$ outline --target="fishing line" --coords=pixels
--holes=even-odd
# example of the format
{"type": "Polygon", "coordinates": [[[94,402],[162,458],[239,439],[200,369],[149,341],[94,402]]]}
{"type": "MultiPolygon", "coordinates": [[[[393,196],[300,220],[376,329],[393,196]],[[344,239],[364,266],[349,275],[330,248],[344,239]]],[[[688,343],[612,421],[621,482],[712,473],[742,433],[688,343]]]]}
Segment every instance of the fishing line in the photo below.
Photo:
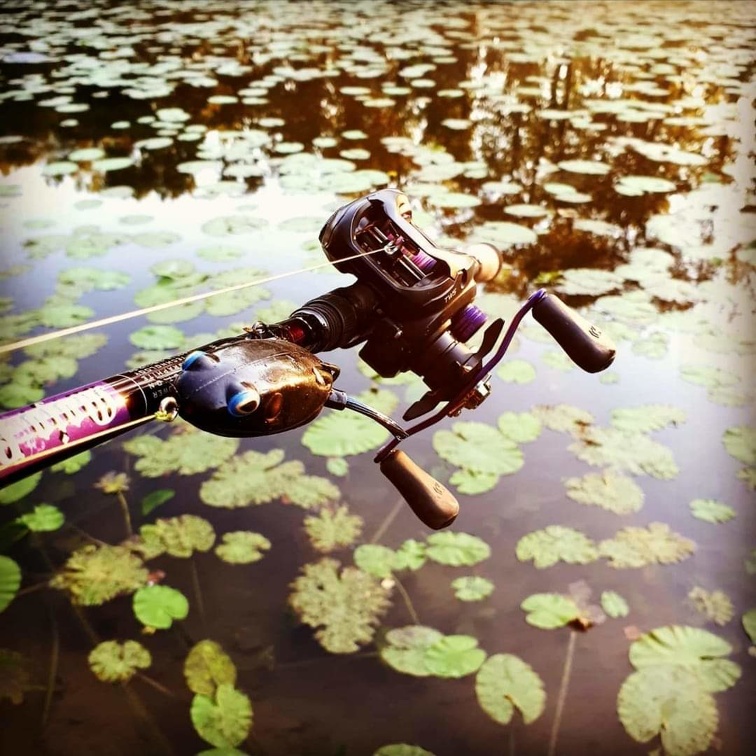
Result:
{"type": "MultiPolygon", "coordinates": [[[[92,329],[109,325],[174,307],[210,298],[216,296],[268,283],[292,276],[317,270],[324,267],[332,266],[331,260],[311,266],[231,286],[217,290],[189,296],[169,302],[163,303],[67,328],[32,337],[8,344],[0,345],[0,354],[7,353],[55,339],[64,337],[92,329]]],[[[362,257],[374,254],[380,250],[373,250],[343,258],[338,262],[347,262],[362,257]]]]}

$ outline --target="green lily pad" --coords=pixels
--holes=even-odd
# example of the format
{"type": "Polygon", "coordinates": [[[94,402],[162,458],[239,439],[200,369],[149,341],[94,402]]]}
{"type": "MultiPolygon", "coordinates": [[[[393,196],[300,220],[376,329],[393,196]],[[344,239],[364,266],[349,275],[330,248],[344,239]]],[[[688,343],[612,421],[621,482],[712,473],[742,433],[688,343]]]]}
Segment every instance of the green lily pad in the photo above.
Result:
{"type": "Polygon", "coordinates": [[[514,359],[504,364],[496,370],[496,375],[502,380],[509,383],[524,384],[534,381],[536,377],[536,372],[535,367],[531,363],[524,360],[514,359]]]}
{"type": "Polygon", "coordinates": [[[431,534],[427,537],[426,554],[428,558],[443,565],[454,566],[473,566],[490,557],[491,551],[490,546],[483,540],[476,536],[462,532],[445,531],[431,534]]]}
{"type": "Polygon", "coordinates": [[[427,648],[424,653],[425,664],[430,674],[438,677],[449,678],[459,678],[472,674],[478,670],[486,658],[486,653],[478,647],[478,642],[476,638],[466,635],[448,635],[441,638],[427,648]]]}
{"type": "Polygon", "coordinates": [[[734,615],[734,606],[729,596],[720,590],[709,591],[699,586],[694,586],[688,594],[688,599],[696,610],[705,617],[718,625],[724,625],[728,623],[734,615]]]}
{"type": "Polygon", "coordinates": [[[752,608],[743,614],[742,619],[742,623],[743,627],[751,641],[752,644],[756,644],[756,608],[752,608]]]}
{"type": "Polygon", "coordinates": [[[406,539],[394,553],[393,566],[393,570],[406,570],[415,571],[421,568],[425,564],[427,557],[426,546],[422,543],[413,539],[406,539]]]}
{"type": "Polygon", "coordinates": [[[17,563],[9,557],[0,554],[0,612],[4,611],[14,598],[21,584],[21,571],[17,563]]]}
{"type": "Polygon", "coordinates": [[[620,689],[617,700],[617,708],[620,720],[630,736],[643,744],[659,734],[665,753],[692,756],[708,749],[718,726],[718,713],[713,696],[701,687],[695,674],[690,670],[680,667],[660,666],[636,671],[627,678],[620,689]]]}
{"type": "Polygon", "coordinates": [[[191,704],[190,715],[193,726],[202,739],[219,748],[232,748],[245,740],[252,726],[253,718],[253,709],[248,696],[228,684],[219,684],[213,698],[200,694],[195,694],[191,704]]]}
{"type": "Polygon", "coordinates": [[[461,468],[475,472],[502,475],[514,474],[524,465],[523,455],[516,443],[508,439],[493,427],[479,422],[470,421],[453,423],[451,430],[440,430],[433,435],[433,448],[445,460],[461,468]]]}
{"type": "Polygon", "coordinates": [[[153,511],[174,497],[176,492],[172,489],[156,489],[151,491],[142,499],[141,506],[141,512],[143,516],[147,516],[153,511]]]}
{"type": "Polygon", "coordinates": [[[221,465],[235,455],[239,445],[239,439],[221,437],[199,431],[190,426],[182,426],[180,433],[172,435],[164,441],[154,436],[137,436],[122,443],[124,450],[138,457],[133,468],[146,478],[157,478],[172,473],[187,475],[201,473],[221,465]]]}
{"type": "Polygon", "coordinates": [[[731,456],[747,465],[756,465],[756,429],[748,426],[736,426],[727,429],[724,434],[723,441],[726,450],[731,456]]]}
{"type": "Polygon", "coordinates": [[[723,523],[735,518],[736,512],[733,508],[721,502],[711,499],[695,499],[688,504],[694,517],[701,520],[712,523],[723,523]]]}
{"type": "Polygon", "coordinates": [[[191,557],[195,551],[206,552],[211,549],[215,541],[215,533],[211,523],[200,517],[188,514],[168,519],[158,519],[152,524],[143,525],[140,530],[141,543],[136,547],[140,549],[144,548],[145,556],[152,558],[164,553],[175,557],[186,558],[191,557]]]}
{"type": "Polygon", "coordinates": [[[383,746],[374,752],[373,756],[435,756],[432,752],[415,745],[400,743],[396,743],[383,746]]]}
{"type": "Polygon", "coordinates": [[[495,489],[500,479],[499,474],[483,473],[462,469],[454,472],[450,477],[449,481],[460,493],[468,495],[474,495],[484,493],[495,489]]]}
{"type": "Polygon", "coordinates": [[[379,579],[390,577],[395,567],[396,552],[389,548],[380,544],[362,544],[355,549],[354,554],[355,565],[365,572],[379,579]]]}
{"type": "MultiPolygon", "coordinates": [[[[200,488],[200,500],[211,506],[229,508],[245,507],[282,499],[306,509],[340,499],[340,491],[329,479],[305,474],[304,464],[300,460],[283,461],[283,450],[272,450],[265,455],[251,450],[233,457],[220,464],[210,479],[203,482],[200,488]]],[[[207,434],[212,440],[217,437],[207,434]]]]}
{"type": "Polygon", "coordinates": [[[499,416],[497,423],[499,429],[504,436],[510,440],[518,444],[531,442],[537,439],[541,432],[542,425],[540,420],[534,414],[527,412],[506,412],[499,416]]]}
{"type": "Polygon", "coordinates": [[[149,575],[140,558],[126,547],[88,544],[74,551],[60,570],[50,581],[50,587],[69,592],[73,604],[86,605],[99,605],[120,595],[132,593],[147,583],[149,575]]]}
{"type": "Polygon", "coordinates": [[[614,538],[601,541],[598,545],[599,556],[609,560],[610,566],[617,568],[639,568],[653,563],[668,564],[677,563],[691,556],[696,548],[695,542],[673,531],[665,523],[651,522],[647,528],[630,526],[618,531],[614,538]]]}
{"type": "Polygon", "coordinates": [[[633,176],[624,176],[620,178],[614,187],[618,193],[627,196],[642,196],[646,194],[674,192],[677,188],[676,184],[668,180],[652,176],[635,175],[633,176]]]}
{"type": "Polygon", "coordinates": [[[34,532],[50,532],[59,529],[63,524],[65,519],[63,514],[57,507],[47,504],[36,505],[33,511],[19,517],[18,521],[22,523],[30,530],[34,532]]]}
{"type": "Polygon", "coordinates": [[[165,325],[150,325],[139,329],[128,336],[131,343],[141,349],[176,349],[182,346],[185,340],[185,336],[181,330],[173,326],[165,325]]]}
{"type": "Polygon", "coordinates": [[[105,641],[100,643],[90,652],[88,659],[90,667],[97,678],[104,682],[127,682],[141,669],[146,669],[152,664],[152,658],[150,652],[139,643],[130,639],[122,643],[115,641],[105,641]]]}
{"type": "Polygon", "coordinates": [[[388,590],[375,578],[356,567],[346,567],[339,571],[340,562],[329,558],[323,558],[318,562],[305,565],[301,573],[293,582],[289,603],[302,622],[316,629],[315,637],[326,650],[332,653],[352,653],[358,651],[360,646],[371,641],[380,617],[386,612],[390,604],[388,590]]]}
{"type": "Polygon", "coordinates": [[[541,593],[531,595],[522,602],[520,606],[526,613],[526,623],[544,629],[552,629],[562,627],[577,619],[581,616],[581,610],[572,598],[557,593],[541,593]]]}
{"type": "Polygon", "coordinates": [[[270,549],[271,543],[267,538],[258,533],[246,531],[236,531],[225,533],[222,537],[222,543],[216,547],[215,552],[223,561],[233,564],[248,564],[258,561],[263,558],[264,552],[270,549]]]}
{"type": "Polygon", "coordinates": [[[679,469],[669,448],[641,433],[624,431],[614,428],[589,427],[584,430],[580,438],[568,448],[581,460],[590,465],[613,468],[618,471],[625,471],[635,475],[646,474],[658,479],[667,480],[675,478],[679,473],[679,469]]]}
{"type": "Polygon", "coordinates": [[[364,523],[362,518],[357,515],[351,514],[347,506],[342,505],[333,509],[329,508],[322,508],[317,516],[307,516],[304,521],[304,527],[313,546],[319,551],[327,553],[340,548],[344,548],[354,543],[360,535],[364,523]]]}
{"type": "Polygon", "coordinates": [[[211,640],[201,640],[191,648],[184,662],[183,671],[187,685],[192,692],[213,698],[220,685],[234,686],[237,678],[237,670],[231,658],[225,652],[219,643],[211,640]]]}
{"type": "Polygon", "coordinates": [[[144,625],[149,628],[160,629],[169,629],[175,620],[183,620],[188,616],[189,608],[189,603],[185,596],[178,590],[168,586],[158,584],[144,586],[135,593],[133,599],[133,608],[136,618],[144,625]]]}
{"type": "Polygon", "coordinates": [[[565,160],[557,163],[558,167],[565,171],[582,174],[593,175],[606,175],[611,169],[610,165],[597,160],[584,160],[577,159],[573,160],[565,160]]]}
{"type": "Polygon", "coordinates": [[[432,628],[419,625],[413,625],[390,630],[386,633],[385,644],[380,647],[380,655],[382,660],[391,667],[399,672],[417,677],[426,677],[431,675],[425,660],[425,651],[444,637],[442,633],[432,628]]]}
{"type": "Polygon", "coordinates": [[[611,271],[592,268],[573,268],[564,271],[558,284],[555,288],[561,293],[568,295],[579,295],[598,296],[612,292],[622,288],[624,284],[623,278],[611,271]]]}
{"type": "Polygon", "coordinates": [[[620,515],[631,514],[638,511],[642,508],[645,496],[642,488],[636,484],[632,478],[609,469],[599,473],[590,473],[578,478],[568,478],[565,482],[567,496],[574,500],[584,504],[598,506],[620,515]]]}
{"type": "MultiPolygon", "coordinates": [[[[359,454],[379,448],[390,436],[388,431],[371,419],[350,410],[332,412],[323,414],[308,426],[301,439],[303,444],[315,455],[329,457],[341,457],[359,454]]],[[[357,397],[386,414],[390,414],[398,403],[397,397],[391,392],[384,389],[372,392],[366,392],[357,397]]]]}
{"type": "Polygon", "coordinates": [[[570,564],[586,564],[596,560],[599,556],[595,543],[583,533],[572,528],[556,525],[551,525],[543,529],[534,531],[523,536],[518,542],[516,548],[517,558],[521,561],[527,561],[532,560],[536,568],[544,568],[552,566],[558,562],[563,561],[570,564]]]}
{"type": "Polygon", "coordinates": [[[463,576],[452,581],[451,585],[454,590],[456,598],[463,601],[480,601],[490,596],[494,589],[494,584],[488,579],[478,576],[463,576]]]}
{"type": "Polygon", "coordinates": [[[561,404],[557,405],[539,405],[533,408],[533,413],[541,420],[542,424],[551,430],[570,433],[572,435],[579,435],[588,427],[592,425],[594,421],[593,415],[589,411],[570,405],[561,404]]]}
{"type": "Polygon", "coordinates": [[[475,687],[477,699],[481,707],[492,719],[500,724],[505,725],[510,722],[516,709],[520,711],[525,724],[530,724],[541,716],[545,708],[546,696],[543,681],[531,666],[518,657],[511,654],[496,654],[489,657],[478,670],[475,687]]]}
{"type": "Polygon", "coordinates": [[[629,607],[625,599],[619,594],[614,591],[604,591],[601,595],[601,609],[610,617],[615,618],[626,617],[629,613],[629,607]]]}
{"type": "Polygon", "coordinates": [[[646,433],[662,429],[670,425],[677,425],[683,423],[687,418],[687,413],[682,409],[668,405],[653,404],[630,408],[619,408],[612,411],[612,426],[620,430],[629,432],[646,433]]]}

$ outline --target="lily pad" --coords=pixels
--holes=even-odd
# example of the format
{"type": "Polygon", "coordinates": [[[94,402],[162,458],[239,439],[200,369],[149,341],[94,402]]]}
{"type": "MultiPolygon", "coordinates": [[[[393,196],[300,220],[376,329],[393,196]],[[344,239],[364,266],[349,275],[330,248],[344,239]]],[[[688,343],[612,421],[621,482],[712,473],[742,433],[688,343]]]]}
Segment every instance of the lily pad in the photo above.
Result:
{"type": "Polygon", "coordinates": [[[330,558],[324,558],[318,562],[305,565],[293,583],[289,603],[302,622],[316,629],[315,637],[326,650],[332,653],[352,653],[358,651],[360,646],[371,641],[380,618],[387,610],[390,604],[389,593],[375,578],[356,567],[346,567],[339,571],[340,563],[330,558]]]}
{"type": "Polygon", "coordinates": [[[0,554],[0,612],[4,611],[14,598],[21,584],[21,571],[17,563],[9,557],[0,554]]]}
{"type": "Polygon", "coordinates": [[[431,675],[425,660],[425,651],[443,637],[442,633],[432,628],[419,625],[413,625],[390,630],[386,633],[385,644],[380,647],[380,655],[383,661],[394,669],[402,673],[418,677],[426,677],[431,675]]]}
{"type": "Polygon", "coordinates": [[[236,683],[237,671],[232,659],[228,656],[219,643],[211,640],[201,640],[191,648],[185,660],[183,670],[187,685],[192,692],[210,697],[215,696],[217,690],[220,685],[228,685],[233,687],[236,683]]]}
{"type": "Polygon", "coordinates": [[[359,537],[363,526],[363,519],[357,515],[351,514],[347,506],[343,505],[334,509],[326,508],[321,509],[317,516],[309,516],[305,518],[304,527],[313,546],[319,551],[326,553],[349,546],[359,537]]]}
{"type": "Polygon", "coordinates": [[[70,595],[73,603],[81,605],[99,605],[120,595],[132,593],[147,583],[149,573],[138,556],[125,546],[96,545],[88,544],[73,552],[61,569],[50,581],[51,587],[67,591],[70,595]]]}
{"type": "Polygon", "coordinates": [[[688,599],[696,610],[706,618],[718,625],[724,625],[728,623],[734,615],[734,606],[729,596],[720,590],[709,591],[699,586],[695,586],[688,594],[688,599]]]}
{"type": "Polygon", "coordinates": [[[426,546],[422,543],[413,539],[406,539],[395,552],[393,562],[394,566],[394,570],[406,570],[415,571],[421,568],[425,563],[427,559],[427,555],[426,546]]]}
{"type": "Polygon", "coordinates": [[[537,439],[541,432],[541,422],[534,414],[527,412],[506,412],[499,416],[497,423],[499,429],[506,438],[518,444],[531,442],[537,439]]]}
{"type": "Polygon", "coordinates": [[[427,648],[424,653],[425,664],[428,670],[432,675],[445,678],[461,678],[477,671],[486,658],[486,653],[478,647],[478,642],[476,638],[466,635],[448,635],[441,638],[427,648]]]}
{"type": "Polygon", "coordinates": [[[689,506],[694,517],[701,520],[711,523],[724,523],[736,517],[736,511],[731,507],[721,502],[711,499],[696,499],[690,502],[689,506]]]}
{"type": "Polygon", "coordinates": [[[539,405],[533,408],[533,412],[541,421],[543,425],[552,430],[578,435],[595,422],[593,416],[589,411],[570,405],[560,404],[558,405],[539,405]]]}
{"type": "Polygon", "coordinates": [[[454,579],[451,584],[457,599],[464,601],[480,601],[490,596],[494,589],[494,584],[488,579],[478,576],[465,576],[454,579]]]}
{"type": "Polygon", "coordinates": [[[531,363],[524,360],[516,359],[504,364],[496,370],[496,374],[499,378],[508,383],[523,384],[529,383],[535,380],[536,374],[535,368],[531,363]]]}
{"type": "Polygon", "coordinates": [[[473,566],[490,557],[491,551],[490,546],[479,537],[463,532],[446,531],[429,535],[427,539],[426,554],[429,559],[447,566],[473,566]]]}
{"type": "Polygon", "coordinates": [[[440,430],[433,435],[433,448],[445,460],[461,468],[475,472],[500,475],[514,474],[524,465],[523,455],[516,443],[508,439],[495,428],[480,422],[470,421],[453,423],[451,430],[440,430]]]}
{"type": "Polygon", "coordinates": [[[687,417],[686,411],[670,405],[652,404],[629,408],[618,408],[612,411],[612,426],[620,430],[629,432],[646,433],[662,429],[670,425],[676,426],[686,421],[687,417]]]}
{"type": "Polygon", "coordinates": [[[390,577],[395,567],[396,552],[388,547],[378,544],[362,544],[355,549],[354,556],[355,565],[365,572],[379,579],[390,577]]]}
{"type": "Polygon", "coordinates": [[[521,561],[533,561],[535,567],[542,568],[550,567],[560,561],[572,564],[586,564],[596,560],[599,556],[595,543],[583,533],[575,529],[558,525],[550,525],[543,529],[534,531],[523,536],[518,542],[516,548],[517,558],[521,561]]]}
{"type": "Polygon", "coordinates": [[[144,625],[149,628],[160,629],[169,629],[175,620],[183,620],[188,616],[189,604],[185,596],[179,591],[169,586],[161,585],[148,585],[141,588],[133,595],[133,608],[136,618],[144,625]]]}
{"type": "Polygon", "coordinates": [[[401,743],[396,743],[383,746],[374,752],[373,756],[433,756],[435,755],[431,752],[418,746],[401,743]]]}
{"type": "Polygon", "coordinates": [[[638,511],[642,508],[645,496],[642,488],[636,484],[632,478],[609,469],[599,473],[590,473],[578,478],[568,478],[565,482],[567,496],[574,500],[584,504],[598,506],[620,515],[631,514],[638,511]]]}
{"type": "MultiPolygon", "coordinates": [[[[261,504],[279,499],[283,499],[306,509],[340,499],[340,491],[329,479],[316,476],[306,475],[303,463],[299,460],[283,461],[283,450],[272,450],[265,455],[251,450],[233,457],[222,463],[209,479],[202,483],[199,494],[202,501],[213,507],[234,508],[261,504]]],[[[217,438],[206,433],[210,438],[217,438]]]]}
{"type": "Polygon", "coordinates": [[[615,618],[626,617],[629,613],[629,607],[626,601],[621,595],[614,591],[604,591],[601,595],[601,609],[610,617],[615,618]]]}
{"type": "Polygon", "coordinates": [[[673,531],[664,523],[652,522],[646,528],[630,526],[618,531],[614,538],[601,541],[598,545],[599,555],[609,560],[610,566],[617,568],[638,568],[655,563],[672,564],[685,560],[693,554],[696,548],[695,542],[673,531]]]}
{"type": "Polygon", "coordinates": [[[218,748],[233,748],[245,740],[252,726],[253,712],[251,703],[247,695],[228,684],[219,684],[213,698],[198,693],[193,698],[190,713],[192,723],[201,738],[218,748]]]}
{"type": "Polygon", "coordinates": [[[597,296],[615,291],[623,287],[625,281],[618,275],[611,271],[592,268],[572,268],[564,271],[558,284],[555,288],[561,293],[568,295],[580,295],[597,296]]]}
{"type": "Polygon", "coordinates": [[[726,430],[723,437],[723,443],[727,451],[731,456],[747,465],[756,466],[756,428],[745,426],[735,426],[726,430]]]}
{"type": "Polygon", "coordinates": [[[542,629],[553,629],[564,626],[579,618],[581,614],[581,610],[573,599],[565,595],[554,593],[541,593],[531,595],[522,602],[520,606],[526,613],[526,622],[542,629]]]}
{"type": "Polygon", "coordinates": [[[206,552],[211,549],[215,541],[215,533],[211,524],[206,520],[197,516],[187,514],[168,519],[158,519],[152,524],[143,525],[140,530],[141,544],[135,547],[139,549],[143,547],[147,558],[153,558],[165,552],[171,556],[183,558],[191,557],[195,551],[206,552]]]}
{"type": "Polygon", "coordinates": [[[187,425],[181,432],[163,440],[153,436],[137,436],[124,442],[123,447],[125,451],[138,457],[133,468],[146,478],[157,478],[172,473],[187,475],[197,474],[220,466],[235,455],[239,445],[239,440],[234,438],[226,438],[199,431],[187,425]]]}
{"type": "Polygon", "coordinates": [[[123,643],[115,641],[105,641],[100,643],[90,652],[88,659],[90,667],[97,678],[105,682],[128,682],[139,670],[148,668],[152,662],[151,654],[146,648],[136,641],[128,640],[123,643]]]}
{"type": "Polygon", "coordinates": [[[47,504],[41,504],[36,506],[32,511],[19,517],[18,521],[22,523],[30,530],[34,532],[50,532],[59,529],[63,524],[65,519],[63,514],[57,507],[47,504]]]}
{"type": "Polygon", "coordinates": [[[546,696],[543,681],[531,666],[515,655],[509,654],[496,654],[489,657],[478,670],[475,687],[477,699],[482,709],[495,721],[503,725],[510,723],[516,709],[520,711],[525,724],[530,724],[541,716],[545,708],[546,696]]]}
{"type": "Polygon", "coordinates": [[[266,537],[258,533],[247,531],[235,531],[226,533],[222,537],[222,542],[216,547],[215,552],[223,561],[233,564],[248,564],[256,562],[263,558],[265,552],[271,548],[271,542],[266,537]]]}
{"type": "Polygon", "coordinates": [[[660,666],[636,671],[627,678],[620,689],[617,700],[617,708],[620,720],[630,736],[643,744],[659,734],[665,752],[679,756],[692,756],[708,749],[718,726],[718,714],[714,697],[701,686],[694,672],[683,667],[660,666]]]}

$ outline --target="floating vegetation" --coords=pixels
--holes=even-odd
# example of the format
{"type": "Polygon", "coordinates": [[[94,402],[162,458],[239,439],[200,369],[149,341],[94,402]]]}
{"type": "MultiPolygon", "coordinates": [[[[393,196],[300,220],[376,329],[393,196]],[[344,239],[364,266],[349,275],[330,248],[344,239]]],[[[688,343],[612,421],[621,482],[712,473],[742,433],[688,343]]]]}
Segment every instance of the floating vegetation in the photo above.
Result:
{"type": "Polygon", "coordinates": [[[479,537],[462,532],[445,531],[431,534],[427,537],[425,553],[427,558],[444,565],[451,566],[473,566],[490,557],[491,553],[490,546],[479,537]]]}
{"type": "Polygon", "coordinates": [[[626,601],[621,595],[614,591],[604,591],[601,595],[601,608],[609,617],[614,618],[626,617],[629,613],[629,607],[626,601]]]}
{"type": "Polygon", "coordinates": [[[523,384],[530,383],[536,379],[536,371],[534,366],[530,363],[524,360],[515,359],[504,363],[496,370],[496,375],[502,380],[508,383],[523,384]]]}
{"type": "Polygon", "coordinates": [[[90,652],[88,659],[90,667],[97,678],[104,682],[128,682],[139,670],[148,668],[152,662],[151,654],[146,648],[136,641],[128,640],[123,643],[115,641],[105,641],[100,643],[90,652]]]}
{"type": "Polygon", "coordinates": [[[379,648],[381,659],[390,667],[401,673],[419,677],[427,677],[432,675],[425,662],[425,652],[445,636],[439,631],[429,627],[418,625],[412,625],[399,628],[390,629],[385,635],[384,642],[379,648]]]}
{"type": "Polygon", "coordinates": [[[541,422],[534,414],[526,412],[517,413],[515,412],[506,412],[499,416],[497,422],[498,428],[505,437],[518,444],[531,442],[536,440],[539,436],[541,432],[541,422]]]}
{"type": "Polygon", "coordinates": [[[340,496],[340,490],[327,479],[318,476],[306,475],[303,463],[298,460],[284,461],[284,451],[272,450],[265,454],[250,450],[231,458],[219,465],[210,479],[203,482],[199,492],[200,500],[213,507],[235,508],[261,504],[281,499],[289,503],[308,509],[338,500],[340,496]]]}
{"type": "Polygon", "coordinates": [[[36,532],[51,532],[59,529],[63,524],[65,520],[63,513],[57,507],[47,504],[41,504],[34,507],[32,511],[19,517],[18,521],[31,531],[36,532]]]}
{"type": "Polygon", "coordinates": [[[479,648],[477,639],[467,635],[447,635],[440,638],[425,649],[424,656],[425,665],[432,675],[445,678],[460,678],[472,674],[478,670],[486,657],[486,652],[479,648]]]}
{"type": "Polygon", "coordinates": [[[349,546],[356,541],[362,530],[364,522],[360,516],[350,513],[347,505],[341,505],[335,508],[323,507],[317,515],[305,517],[304,526],[312,545],[319,551],[326,553],[349,546]]]}
{"type": "Polygon", "coordinates": [[[674,479],[679,473],[679,469],[669,448],[641,433],[624,431],[614,428],[602,428],[593,426],[585,429],[578,440],[568,448],[581,460],[591,465],[612,468],[619,471],[625,471],[635,475],[645,474],[663,480],[674,479]]]}
{"type": "Polygon", "coordinates": [[[555,593],[538,593],[530,596],[523,601],[520,606],[526,613],[525,621],[529,624],[542,629],[553,629],[565,626],[581,617],[581,609],[571,597],[555,593]]]}
{"type": "Polygon", "coordinates": [[[220,685],[236,686],[237,668],[218,642],[210,640],[201,640],[191,648],[184,662],[183,671],[187,686],[193,693],[213,697],[220,685]]]}
{"type": "Polygon", "coordinates": [[[618,531],[614,538],[601,541],[598,545],[599,555],[609,560],[610,566],[617,568],[638,568],[655,563],[670,564],[680,562],[692,555],[696,548],[695,542],[673,531],[664,523],[652,522],[646,528],[630,526],[618,531]]]}
{"type": "Polygon", "coordinates": [[[378,621],[390,605],[389,592],[377,579],[360,569],[348,566],[340,570],[340,562],[330,558],[323,558],[318,562],[304,565],[301,574],[292,582],[289,603],[303,623],[315,628],[315,638],[330,653],[352,653],[358,651],[360,645],[368,643],[372,640],[378,621]]]}
{"type": "Polygon", "coordinates": [[[480,601],[490,596],[494,589],[494,584],[488,579],[478,576],[463,576],[452,581],[451,585],[454,591],[456,598],[463,601],[480,601]]]}
{"type": "Polygon", "coordinates": [[[88,544],[73,552],[61,569],[50,581],[50,587],[68,592],[73,603],[81,605],[100,605],[120,595],[132,593],[147,584],[149,574],[141,559],[125,546],[117,546],[88,544]]]}
{"type": "Polygon", "coordinates": [[[200,737],[218,749],[232,749],[245,740],[252,726],[253,716],[252,705],[247,695],[228,684],[219,684],[213,697],[195,693],[190,710],[191,721],[200,737]]]}
{"type": "Polygon", "coordinates": [[[496,654],[487,658],[478,671],[475,685],[476,695],[481,708],[495,721],[503,725],[509,724],[516,710],[520,712],[525,724],[530,724],[541,716],[545,708],[546,696],[543,681],[531,666],[515,655],[509,654],[496,654]]]}
{"type": "Polygon", "coordinates": [[[140,542],[134,546],[150,559],[165,553],[171,556],[183,558],[191,557],[195,551],[206,552],[210,550],[215,542],[215,532],[211,524],[206,520],[197,516],[188,514],[168,519],[158,519],[152,524],[143,525],[140,529],[140,542]]]}
{"type": "Polygon", "coordinates": [[[223,534],[220,544],[216,547],[215,552],[218,557],[229,564],[248,564],[256,562],[262,559],[267,551],[271,548],[271,542],[263,534],[247,531],[234,531],[223,534]]]}
{"type": "Polygon", "coordinates": [[[723,443],[728,454],[747,465],[756,466],[756,429],[748,426],[734,426],[726,430],[723,437],[723,443]]]}
{"type": "Polygon", "coordinates": [[[619,718],[629,735],[638,742],[645,743],[659,735],[664,751],[685,756],[700,753],[708,748],[717,729],[719,718],[714,693],[726,690],[734,685],[741,675],[740,667],[725,657],[733,651],[730,644],[707,631],[691,627],[674,625],[658,628],[643,635],[631,645],[629,652],[630,661],[636,670],[622,684],[616,701],[619,718]]]}
{"type": "Polygon", "coordinates": [[[552,566],[561,561],[571,564],[586,564],[596,560],[599,555],[595,543],[581,532],[572,528],[558,525],[550,525],[543,529],[531,532],[520,538],[516,546],[516,556],[521,561],[533,561],[535,567],[544,568],[552,566]]]}
{"type": "Polygon", "coordinates": [[[594,422],[594,417],[588,410],[564,404],[557,405],[538,405],[533,408],[532,412],[541,422],[544,426],[554,431],[565,432],[575,436],[579,434],[594,422]]]}
{"type": "Polygon", "coordinates": [[[721,590],[708,591],[700,586],[694,586],[688,594],[688,599],[696,610],[706,618],[718,625],[724,625],[731,620],[734,614],[734,607],[730,598],[721,590]]]}
{"type": "Polygon", "coordinates": [[[631,514],[638,511],[642,508],[645,496],[643,489],[627,476],[609,469],[599,473],[590,473],[578,478],[568,478],[565,482],[567,496],[574,500],[587,505],[598,506],[620,515],[631,514]]]}
{"type": "Polygon", "coordinates": [[[16,595],[21,583],[21,571],[17,563],[9,557],[0,554],[0,612],[4,611],[13,600],[16,595]]]}
{"type": "Polygon", "coordinates": [[[736,514],[735,510],[730,506],[718,501],[711,499],[695,499],[689,503],[690,510],[694,517],[701,520],[712,523],[723,523],[735,518],[736,514]]]}
{"type": "Polygon", "coordinates": [[[170,473],[189,475],[205,472],[221,465],[235,455],[239,445],[238,439],[220,437],[200,431],[191,426],[182,423],[174,433],[164,440],[152,435],[140,435],[123,442],[123,449],[138,458],[134,464],[134,469],[145,477],[152,478],[162,477],[170,473]]]}
{"type": "Polygon", "coordinates": [[[660,430],[670,425],[676,426],[686,421],[687,413],[682,409],[667,405],[644,405],[639,407],[627,408],[617,408],[612,411],[612,426],[618,430],[635,433],[647,433],[660,430]]]}
{"type": "Polygon", "coordinates": [[[161,585],[148,585],[138,589],[133,597],[133,610],[137,619],[150,630],[170,628],[175,620],[183,620],[188,616],[189,608],[189,602],[181,592],[169,586],[161,585]]]}

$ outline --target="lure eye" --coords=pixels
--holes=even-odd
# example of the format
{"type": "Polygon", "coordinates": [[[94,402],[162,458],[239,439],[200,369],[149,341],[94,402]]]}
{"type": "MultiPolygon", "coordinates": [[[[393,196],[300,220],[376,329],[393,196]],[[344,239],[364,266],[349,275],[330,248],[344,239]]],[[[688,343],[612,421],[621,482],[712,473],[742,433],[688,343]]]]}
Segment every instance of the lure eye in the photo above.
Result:
{"type": "Polygon", "coordinates": [[[235,393],[227,402],[228,411],[232,416],[239,417],[248,416],[257,410],[260,405],[261,400],[258,391],[252,387],[235,393]]]}

